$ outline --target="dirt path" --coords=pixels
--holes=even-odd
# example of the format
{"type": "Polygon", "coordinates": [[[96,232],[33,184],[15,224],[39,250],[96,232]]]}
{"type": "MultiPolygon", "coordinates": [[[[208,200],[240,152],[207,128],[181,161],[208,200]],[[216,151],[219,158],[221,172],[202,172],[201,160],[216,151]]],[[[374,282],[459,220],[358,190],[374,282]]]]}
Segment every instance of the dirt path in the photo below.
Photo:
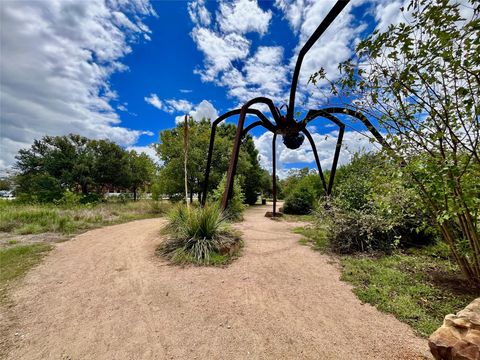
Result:
{"type": "Polygon", "coordinates": [[[299,236],[288,231],[294,224],[273,221],[263,217],[266,207],[256,207],[248,210],[245,222],[237,226],[243,231],[246,244],[245,255],[226,268],[173,267],[154,257],[154,250],[161,240],[158,233],[163,221],[157,219],[137,221],[91,231],[58,245],[42,265],[29,273],[21,287],[13,294],[16,305],[9,309],[16,318],[17,323],[7,334],[15,344],[6,358],[11,359],[327,359],[422,359],[421,354],[428,354],[426,341],[415,337],[409,327],[367,305],[362,305],[346,284],[339,281],[339,271],[326,257],[298,244],[299,236]]]}

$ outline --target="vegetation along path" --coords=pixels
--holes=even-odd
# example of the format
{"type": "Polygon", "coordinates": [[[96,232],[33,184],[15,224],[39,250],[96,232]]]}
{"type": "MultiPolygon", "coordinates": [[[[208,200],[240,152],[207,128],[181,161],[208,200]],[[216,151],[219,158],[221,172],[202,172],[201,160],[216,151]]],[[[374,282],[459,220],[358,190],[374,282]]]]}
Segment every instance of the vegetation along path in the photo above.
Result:
{"type": "Polygon", "coordinates": [[[340,281],[338,268],[328,258],[298,243],[300,236],[289,231],[295,224],[282,221],[273,221],[264,217],[267,207],[252,207],[246,212],[245,221],[236,226],[242,231],[246,243],[244,255],[225,268],[170,266],[153,254],[161,240],[159,230],[163,221],[159,219],[141,220],[91,231],[58,245],[42,264],[29,273],[19,288],[12,293],[14,305],[7,310],[16,319],[4,333],[12,343],[7,358],[14,359],[347,359],[421,359],[428,354],[426,341],[415,336],[408,326],[366,304],[362,304],[351,291],[350,286],[340,281]]]}

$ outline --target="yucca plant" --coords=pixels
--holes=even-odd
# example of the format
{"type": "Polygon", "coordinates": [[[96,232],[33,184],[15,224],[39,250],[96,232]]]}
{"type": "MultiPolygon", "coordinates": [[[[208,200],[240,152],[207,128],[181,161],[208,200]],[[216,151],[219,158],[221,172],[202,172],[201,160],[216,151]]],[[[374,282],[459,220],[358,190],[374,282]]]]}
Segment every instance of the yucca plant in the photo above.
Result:
{"type": "Polygon", "coordinates": [[[169,238],[160,245],[158,252],[172,261],[179,264],[191,263],[207,265],[213,265],[226,263],[234,256],[238,253],[241,243],[239,236],[232,230],[227,222],[223,213],[218,206],[206,206],[202,208],[188,208],[184,205],[179,205],[172,210],[168,217],[169,221],[164,231],[168,234],[169,238]]]}

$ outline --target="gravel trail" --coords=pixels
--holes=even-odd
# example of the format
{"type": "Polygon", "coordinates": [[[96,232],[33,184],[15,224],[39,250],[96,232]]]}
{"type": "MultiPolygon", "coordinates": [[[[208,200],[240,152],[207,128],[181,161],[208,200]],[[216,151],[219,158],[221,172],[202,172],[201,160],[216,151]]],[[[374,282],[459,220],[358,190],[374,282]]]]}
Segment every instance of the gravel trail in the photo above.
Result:
{"type": "Polygon", "coordinates": [[[299,359],[362,359],[422,359],[429,354],[426,340],[416,337],[408,326],[366,304],[362,304],[351,291],[351,287],[339,280],[340,272],[330,258],[297,243],[300,237],[289,230],[297,224],[264,218],[266,207],[252,207],[246,212],[245,221],[235,226],[242,231],[246,244],[243,256],[225,268],[177,267],[168,265],[154,255],[155,248],[162,241],[159,231],[164,221],[157,219],[142,220],[90,231],[57,246],[41,265],[31,271],[13,294],[14,305],[7,309],[14,323],[1,331],[12,344],[6,359],[299,359]]]}

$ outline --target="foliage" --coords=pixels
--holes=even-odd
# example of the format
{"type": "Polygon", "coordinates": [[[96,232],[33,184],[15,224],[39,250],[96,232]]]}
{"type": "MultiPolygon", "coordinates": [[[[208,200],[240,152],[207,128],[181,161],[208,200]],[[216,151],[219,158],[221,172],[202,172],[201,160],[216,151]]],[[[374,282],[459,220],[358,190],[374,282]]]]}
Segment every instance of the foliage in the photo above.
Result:
{"type": "Polygon", "coordinates": [[[135,151],[131,150],[127,157],[128,167],[128,173],[127,182],[131,187],[133,193],[134,201],[138,200],[137,199],[137,192],[140,187],[149,182],[153,179],[155,172],[155,165],[147,154],[143,153],[139,154],[135,151]]]}
{"type": "Polygon", "coordinates": [[[190,208],[182,204],[175,207],[170,213],[168,218],[169,222],[164,230],[171,236],[162,243],[158,249],[159,254],[163,255],[175,263],[180,264],[192,263],[202,265],[217,265],[229,261],[238,251],[240,243],[240,239],[229,227],[222,212],[218,206],[190,207],[190,208]]]}
{"type": "Polygon", "coordinates": [[[315,195],[311,188],[302,184],[298,184],[295,188],[286,198],[284,203],[283,210],[286,214],[299,214],[297,215],[309,214],[313,210],[315,202],[315,195]]]}
{"type": "Polygon", "coordinates": [[[132,189],[135,199],[138,188],[150,182],[155,171],[155,165],[146,154],[138,154],[134,151],[128,152],[115,143],[105,140],[93,140],[77,135],[71,134],[67,136],[46,136],[39,140],[35,140],[32,146],[28,149],[23,149],[18,152],[16,167],[18,171],[16,193],[20,198],[30,202],[50,202],[61,199],[64,191],[80,192],[85,196],[90,195],[93,188],[99,194],[106,188],[132,189]]]}
{"type": "Polygon", "coordinates": [[[319,209],[316,218],[319,226],[327,226],[330,243],[333,250],[340,253],[347,253],[367,251],[383,251],[388,252],[397,247],[420,246],[433,242],[436,234],[431,230],[431,220],[423,213],[418,196],[392,161],[379,154],[354,154],[350,163],[339,168],[333,199],[327,199],[319,209]]]}
{"type": "MultiPolygon", "coordinates": [[[[243,213],[245,209],[244,200],[244,195],[241,187],[239,183],[238,179],[234,179],[233,193],[232,197],[229,202],[228,207],[226,210],[226,217],[231,220],[238,221],[243,219],[243,213]]],[[[223,196],[226,184],[226,174],[224,174],[223,178],[211,196],[211,201],[218,206],[220,206],[223,196]]]]}
{"type": "Polygon", "coordinates": [[[283,211],[287,214],[295,214],[299,215],[308,214],[314,209],[316,200],[323,195],[323,190],[319,176],[315,171],[310,172],[308,168],[297,171],[291,171],[288,177],[283,182],[284,189],[288,189],[288,193],[285,199],[283,211]]]}
{"type": "MultiPolygon", "coordinates": [[[[379,121],[387,133],[394,150],[389,154],[403,166],[403,170],[415,184],[427,210],[435,220],[444,240],[449,246],[465,277],[475,284],[480,284],[480,241],[479,224],[480,184],[477,180],[480,176],[480,56],[480,5],[475,1],[469,1],[471,10],[466,18],[462,18],[459,3],[442,0],[411,1],[408,9],[403,9],[405,22],[391,26],[383,33],[377,32],[358,44],[356,57],[339,66],[343,76],[331,85],[331,90],[342,98],[353,99],[359,109],[379,121]]],[[[324,72],[318,72],[317,76],[322,77],[324,72]]]]}
{"type": "Polygon", "coordinates": [[[358,210],[345,210],[334,205],[331,203],[327,209],[321,209],[318,213],[318,218],[322,221],[326,221],[328,225],[328,235],[330,247],[333,251],[341,254],[370,251],[381,251],[388,252],[395,248],[399,241],[399,237],[396,233],[390,226],[387,219],[381,217],[374,213],[370,213],[358,210]]]}
{"type": "Polygon", "coordinates": [[[35,203],[36,202],[53,202],[62,198],[63,194],[63,187],[58,179],[46,173],[26,173],[24,174],[18,175],[16,179],[17,183],[16,195],[20,201],[31,202],[35,203]]]}
{"type": "MultiPolygon", "coordinates": [[[[159,185],[161,193],[171,196],[184,193],[184,171],[178,171],[184,167],[183,134],[184,123],[180,123],[174,128],[161,131],[160,136],[160,143],[156,145],[156,150],[159,157],[164,163],[160,170],[159,185]]],[[[198,122],[190,120],[189,125],[189,144],[187,164],[188,184],[191,200],[194,194],[200,195],[203,190],[211,129],[210,121],[204,119],[198,122]]],[[[237,169],[237,177],[241,178],[241,184],[243,191],[246,196],[245,201],[249,203],[254,203],[261,188],[258,180],[261,175],[261,169],[257,159],[258,155],[251,136],[247,136],[243,141],[240,152],[237,169]]],[[[227,170],[230,159],[236,128],[233,124],[223,124],[217,127],[209,183],[210,191],[216,188],[227,170]]]]}

